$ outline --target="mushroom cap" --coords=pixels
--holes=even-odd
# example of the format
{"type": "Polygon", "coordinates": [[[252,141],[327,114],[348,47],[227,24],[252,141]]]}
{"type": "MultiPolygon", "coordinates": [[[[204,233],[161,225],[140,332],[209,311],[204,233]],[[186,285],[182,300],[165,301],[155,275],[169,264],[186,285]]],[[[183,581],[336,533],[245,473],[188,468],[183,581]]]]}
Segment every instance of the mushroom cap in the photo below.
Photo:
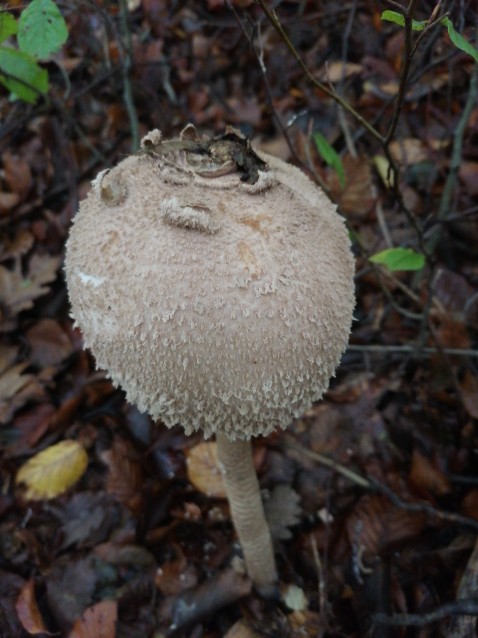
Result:
{"type": "MultiPolygon", "coordinates": [[[[180,423],[188,434],[200,428],[206,437],[220,431],[235,439],[268,434],[277,427],[285,427],[323,395],[347,345],[354,305],[354,266],[347,230],[333,203],[299,169],[263,152],[256,155],[267,164],[252,180],[227,166],[219,166],[208,158],[174,151],[128,157],[112,170],[101,172],[75,218],[66,247],[66,275],[73,316],[99,367],[105,369],[115,385],[123,387],[129,401],[169,426],[180,423]]],[[[159,132],[153,131],[146,140],[159,144],[159,132]]]]}

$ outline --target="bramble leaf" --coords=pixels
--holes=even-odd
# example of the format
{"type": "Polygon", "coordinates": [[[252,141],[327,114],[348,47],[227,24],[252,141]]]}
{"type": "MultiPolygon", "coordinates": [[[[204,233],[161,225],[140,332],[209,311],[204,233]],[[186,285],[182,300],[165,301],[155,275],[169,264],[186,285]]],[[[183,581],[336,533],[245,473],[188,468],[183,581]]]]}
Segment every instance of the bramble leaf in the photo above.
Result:
{"type": "Polygon", "coordinates": [[[31,4],[23,11],[19,19],[17,39],[20,49],[38,59],[42,59],[46,58],[51,54],[59,50],[66,40],[68,36],[68,30],[64,19],[55,3],[51,0],[32,0],[31,4]]]}
{"type": "Polygon", "coordinates": [[[450,39],[455,46],[459,49],[471,56],[478,63],[478,49],[476,48],[461,35],[455,29],[452,23],[447,16],[441,20],[441,24],[442,24],[447,28],[450,39]]]}
{"type": "Polygon", "coordinates": [[[12,35],[16,34],[18,28],[16,20],[12,14],[5,12],[0,13],[0,42],[2,42],[12,35]]]}
{"type": "Polygon", "coordinates": [[[425,264],[425,259],[424,255],[409,248],[396,247],[398,248],[394,248],[386,249],[370,257],[369,260],[373,263],[381,264],[391,271],[416,271],[422,269],[425,264]]]}
{"type": "Polygon", "coordinates": [[[14,97],[19,98],[30,103],[34,103],[40,95],[48,91],[48,73],[38,65],[33,57],[22,51],[18,51],[12,48],[0,46],[0,82],[10,90],[14,97]]]}
{"type": "Polygon", "coordinates": [[[319,154],[325,162],[335,170],[338,176],[341,188],[343,189],[345,185],[345,178],[343,166],[341,158],[325,137],[317,131],[313,136],[314,143],[319,154]]]}
{"type": "MultiPolygon", "coordinates": [[[[392,22],[401,26],[405,26],[405,19],[404,15],[398,12],[390,10],[385,10],[381,15],[381,20],[392,22]]],[[[424,30],[427,24],[427,21],[422,21],[412,20],[412,30],[416,31],[420,31],[424,30]]]]}

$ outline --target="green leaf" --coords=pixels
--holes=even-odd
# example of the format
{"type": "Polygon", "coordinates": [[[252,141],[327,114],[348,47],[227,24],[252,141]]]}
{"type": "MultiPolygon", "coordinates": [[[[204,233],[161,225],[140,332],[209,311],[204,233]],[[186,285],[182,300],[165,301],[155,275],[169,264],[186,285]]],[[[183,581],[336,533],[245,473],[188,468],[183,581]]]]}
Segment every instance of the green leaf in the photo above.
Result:
{"type": "Polygon", "coordinates": [[[40,93],[46,93],[48,90],[48,76],[47,71],[41,68],[31,56],[26,53],[7,47],[0,46],[0,82],[9,89],[14,96],[30,103],[34,103],[37,99],[40,93]]]}
{"type": "Polygon", "coordinates": [[[425,264],[425,260],[424,255],[408,248],[397,247],[384,250],[370,257],[369,260],[373,263],[381,264],[387,267],[391,271],[414,271],[422,269],[425,264]]]}
{"type": "MultiPolygon", "coordinates": [[[[395,11],[387,10],[381,14],[381,20],[392,22],[401,26],[405,26],[405,16],[395,11]]],[[[424,30],[427,24],[427,21],[422,21],[412,20],[412,30],[416,31],[420,31],[424,30]]]]}
{"type": "Polygon", "coordinates": [[[20,49],[38,59],[42,59],[46,58],[51,54],[59,50],[68,37],[68,30],[64,19],[55,3],[51,0],[32,0],[31,4],[23,11],[19,19],[18,40],[20,49]]]}
{"type": "Polygon", "coordinates": [[[456,31],[452,23],[447,16],[441,20],[441,24],[442,24],[447,28],[449,36],[452,42],[456,47],[469,55],[478,63],[478,50],[460,34],[456,31]]]}
{"type": "Polygon", "coordinates": [[[335,170],[338,176],[341,188],[343,189],[345,184],[345,176],[342,162],[340,157],[328,141],[321,133],[318,132],[313,135],[313,139],[319,154],[325,162],[335,170]]]}
{"type": "Polygon", "coordinates": [[[16,34],[18,29],[16,19],[10,13],[2,12],[0,15],[0,42],[4,42],[9,36],[16,34]]]}

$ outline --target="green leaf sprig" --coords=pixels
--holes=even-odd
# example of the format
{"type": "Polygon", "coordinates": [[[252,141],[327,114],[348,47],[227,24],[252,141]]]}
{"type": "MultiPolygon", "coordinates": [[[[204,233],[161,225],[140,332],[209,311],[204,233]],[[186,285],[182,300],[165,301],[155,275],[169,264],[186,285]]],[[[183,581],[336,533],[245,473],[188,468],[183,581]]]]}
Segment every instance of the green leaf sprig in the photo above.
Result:
{"type": "Polygon", "coordinates": [[[17,21],[11,13],[5,12],[0,12],[0,56],[0,82],[10,91],[12,99],[20,99],[29,103],[35,103],[39,96],[47,93],[49,86],[47,71],[39,65],[38,61],[43,60],[59,50],[68,37],[68,30],[64,19],[53,0],[33,0],[22,13],[17,21]],[[16,35],[18,48],[4,45],[5,40],[16,35]]]}

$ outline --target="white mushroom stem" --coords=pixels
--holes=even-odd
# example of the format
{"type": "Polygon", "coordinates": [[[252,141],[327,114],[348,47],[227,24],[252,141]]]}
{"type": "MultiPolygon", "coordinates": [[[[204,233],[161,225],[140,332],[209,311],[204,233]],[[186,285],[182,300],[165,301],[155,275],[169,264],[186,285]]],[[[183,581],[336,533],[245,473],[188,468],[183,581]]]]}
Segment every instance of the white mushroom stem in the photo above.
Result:
{"type": "Polygon", "coordinates": [[[266,521],[257,478],[252,459],[252,448],[250,440],[238,440],[232,441],[225,435],[218,432],[216,436],[218,457],[231,511],[232,519],[238,535],[242,548],[248,574],[260,593],[267,597],[271,597],[275,592],[277,577],[277,573],[273,551],[271,534],[266,521]]]}

